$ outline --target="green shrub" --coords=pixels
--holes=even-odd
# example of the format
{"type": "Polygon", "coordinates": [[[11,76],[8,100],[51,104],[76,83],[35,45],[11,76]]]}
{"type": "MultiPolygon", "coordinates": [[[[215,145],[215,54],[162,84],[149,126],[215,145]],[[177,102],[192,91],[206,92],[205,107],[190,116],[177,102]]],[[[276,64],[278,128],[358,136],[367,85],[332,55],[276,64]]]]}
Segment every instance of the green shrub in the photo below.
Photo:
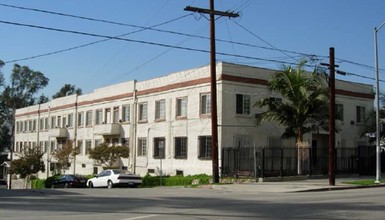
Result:
{"type": "Polygon", "coordinates": [[[45,187],[45,181],[47,180],[43,179],[37,179],[37,178],[31,181],[31,189],[44,189],[45,187]]]}
{"type": "Polygon", "coordinates": [[[199,184],[208,184],[211,178],[212,177],[205,174],[202,174],[190,176],[182,177],[184,176],[161,176],[163,177],[157,176],[151,176],[148,174],[142,178],[142,182],[141,187],[154,187],[162,185],[163,186],[182,186],[191,185],[194,179],[195,180],[199,180],[199,184]]]}

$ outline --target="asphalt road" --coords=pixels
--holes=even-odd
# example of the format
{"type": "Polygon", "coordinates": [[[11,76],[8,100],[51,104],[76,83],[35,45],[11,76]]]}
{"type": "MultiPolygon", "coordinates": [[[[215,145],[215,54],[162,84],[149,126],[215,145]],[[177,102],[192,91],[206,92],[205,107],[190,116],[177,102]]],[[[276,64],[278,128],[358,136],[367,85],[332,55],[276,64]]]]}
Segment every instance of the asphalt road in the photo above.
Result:
{"type": "Polygon", "coordinates": [[[19,190],[0,190],[0,220],[11,220],[27,219],[40,220],[56,220],[60,219],[73,220],[123,220],[146,219],[150,220],[161,219],[299,219],[385,219],[385,187],[377,188],[342,190],[321,192],[279,193],[243,192],[239,190],[225,190],[198,188],[167,188],[139,189],[129,188],[105,189],[19,190]]]}

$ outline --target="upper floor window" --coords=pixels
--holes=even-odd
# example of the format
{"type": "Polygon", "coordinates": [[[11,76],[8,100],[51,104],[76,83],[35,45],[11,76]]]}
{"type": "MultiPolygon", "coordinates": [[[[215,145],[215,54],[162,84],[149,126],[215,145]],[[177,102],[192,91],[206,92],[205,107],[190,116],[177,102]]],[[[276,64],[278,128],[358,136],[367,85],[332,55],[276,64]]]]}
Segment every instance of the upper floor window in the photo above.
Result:
{"type": "Polygon", "coordinates": [[[73,119],[74,121],[73,113],[69,113],[71,114],[68,114],[68,119],[67,126],[71,128],[72,126],[73,128],[73,119]]]}
{"type": "Polygon", "coordinates": [[[102,113],[102,109],[97,109],[95,112],[95,124],[98,125],[102,124],[102,117],[103,117],[102,113]]]}
{"type": "Polygon", "coordinates": [[[336,120],[340,120],[343,121],[344,117],[343,111],[344,111],[343,105],[341,104],[336,104],[335,107],[335,118],[336,120]]]}
{"type": "Polygon", "coordinates": [[[236,94],[236,114],[246,115],[250,115],[250,95],[236,94]]]}
{"type": "Polygon", "coordinates": [[[56,118],[57,117],[53,116],[51,118],[51,128],[55,128],[56,126],[56,118]]]}
{"type": "Polygon", "coordinates": [[[163,99],[161,100],[159,100],[155,102],[155,120],[165,120],[165,100],[163,99]]]}
{"type": "Polygon", "coordinates": [[[365,121],[365,107],[360,106],[356,106],[356,122],[359,123],[364,123],[365,121]]]}
{"type": "Polygon", "coordinates": [[[79,127],[83,127],[84,125],[84,112],[79,112],[78,115],[78,119],[77,124],[78,122],[77,126],[79,127]]]}
{"type": "Polygon", "coordinates": [[[118,123],[119,121],[119,107],[114,107],[113,110],[113,123],[118,123]]]}
{"type": "Polygon", "coordinates": [[[148,120],[147,113],[147,102],[142,102],[144,103],[139,103],[139,121],[142,121],[143,122],[148,120]]]}
{"type": "Polygon", "coordinates": [[[179,117],[186,117],[187,115],[187,97],[182,97],[184,98],[177,98],[176,101],[176,115],[177,119],[179,117]]]}
{"type": "Polygon", "coordinates": [[[121,117],[122,122],[129,122],[130,120],[130,106],[128,105],[123,105],[122,108],[122,119],[121,117]]]}
{"type": "Polygon", "coordinates": [[[92,110],[90,110],[86,112],[86,126],[92,126],[92,110]]]}
{"type": "Polygon", "coordinates": [[[210,114],[211,112],[211,97],[210,93],[204,93],[206,94],[201,94],[200,99],[200,114],[210,114]]]}

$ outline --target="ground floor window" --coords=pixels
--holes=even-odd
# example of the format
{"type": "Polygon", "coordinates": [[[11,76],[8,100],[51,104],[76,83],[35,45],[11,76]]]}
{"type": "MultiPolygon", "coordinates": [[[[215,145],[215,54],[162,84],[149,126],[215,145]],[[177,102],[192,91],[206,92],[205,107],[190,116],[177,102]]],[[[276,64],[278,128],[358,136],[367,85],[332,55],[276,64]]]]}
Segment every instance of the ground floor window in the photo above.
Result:
{"type": "Polygon", "coordinates": [[[211,136],[199,136],[198,139],[199,151],[198,158],[201,159],[211,159],[211,136]]]}
{"type": "Polygon", "coordinates": [[[174,141],[175,151],[175,158],[178,159],[187,159],[187,137],[175,137],[174,141]]]}
{"type": "Polygon", "coordinates": [[[153,157],[156,159],[164,159],[165,157],[165,138],[161,137],[157,138],[154,138],[154,150],[153,157]]]}

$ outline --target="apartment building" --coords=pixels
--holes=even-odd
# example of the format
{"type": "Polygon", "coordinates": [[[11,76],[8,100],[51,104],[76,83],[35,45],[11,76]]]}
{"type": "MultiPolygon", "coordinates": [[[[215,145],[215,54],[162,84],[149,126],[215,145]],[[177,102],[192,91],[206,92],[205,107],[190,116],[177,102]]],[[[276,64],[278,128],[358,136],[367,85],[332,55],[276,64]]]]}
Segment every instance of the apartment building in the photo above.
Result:
{"type": "MultiPolygon", "coordinates": [[[[46,103],[16,110],[14,154],[16,158],[25,147],[40,147],[44,154],[46,169],[45,173],[38,173],[42,177],[49,176],[56,172],[53,152],[71,140],[80,149],[80,153],[72,160],[66,173],[87,174],[98,172],[103,168],[89,157],[89,150],[102,143],[127,146],[130,150],[130,157],[121,159],[119,167],[143,175],[149,173],[155,175],[173,175],[180,174],[187,175],[204,173],[211,174],[212,170],[211,152],[210,83],[210,69],[208,65],[140,82],[131,81],[100,88],[89,94],[68,96],[52,100],[46,103]]],[[[274,123],[266,123],[256,126],[255,115],[262,111],[252,106],[260,98],[268,97],[281,99],[279,95],[267,90],[267,82],[275,71],[256,67],[221,62],[217,64],[218,141],[219,149],[227,147],[274,146],[294,146],[293,140],[280,139],[283,129],[274,123]]],[[[337,126],[336,147],[355,147],[368,141],[361,136],[366,114],[373,110],[373,87],[370,85],[336,80],[337,126]]],[[[304,139],[309,143],[309,147],[328,147],[328,132],[320,128],[316,132],[305,135],[304,139]]]]}

